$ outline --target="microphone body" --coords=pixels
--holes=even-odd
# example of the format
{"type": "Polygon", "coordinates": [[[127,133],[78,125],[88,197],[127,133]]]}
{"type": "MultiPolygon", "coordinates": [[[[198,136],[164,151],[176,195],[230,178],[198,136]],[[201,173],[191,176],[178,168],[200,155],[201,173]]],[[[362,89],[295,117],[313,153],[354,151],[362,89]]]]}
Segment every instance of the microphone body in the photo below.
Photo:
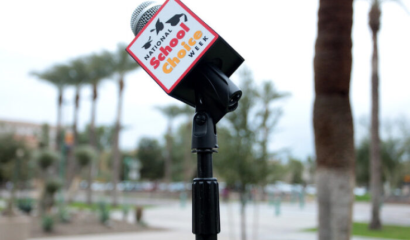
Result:
{"type": "MultiPolygon", "coordinates": [[[[198,93],[198,89],[204,86],[203,82],[208,82],[209,78],[201,74],[200,66],[210,65],[218,69],[219,75],[225,75],[220,79],[227,86],[231,85],[225,80],[231,76],[244,61],[244,60],[219,34],[213,43],[190,69],[179,83],[174,88],[169,91],[159,84],[169,95],[193,107],[196,107],[196,93],[198,93]]],[[[161,5],[160,3],[152,1],[147,1],[139,5],[135,10],[131,18],[131,27],[132,31],[136,37],[141,33],[149,30],[144,28],[151,21],[158,11],[162,11],[161,7],[169,2],[168,1],[161,5]]],[[[165,23],[164,19],[161,19],[167,27],[177,22],[182,22],[181,26],[188,20],[186,14],[178,14],[165,23]]],[[[217,110],[215,114],[210,113],[216,124],[225,114],[225,107],[217,106],[216,108],[221,107],[220,111],[217,110]]],[[[173,43],[168,43],[172,38],[164,40],[161,50],[165,53],[169,50],[166,46],[173,43]]],[[[155,41],[147,42],[150,48],[156,48],[155,41]]],[[[219,92],[218,89],[212,98],[218,98],[219,92]]],[[[143,65],[142,67],[155,79],[149,71],[143,65]]],[[[159,64],[158,59],[152,59],[154,63],[159,64]]],[[[204,85],[214,86],[213,82],[204,85]]],[[[232,98],[229,95],[221,98],[232,98]]],[[[154,52],[157,54],[160,47],[154,52]]],[[[160,19],[154,21],[158,24],[160,19]]],[[[155,33],[154,29],[150,30],[155,33]]],[[[209,25],[205,25],[210,29],[209,25]]],[[[170,61],[170,65],[174,64],[170,61]]],[[[187,10],[188,8],[184,5],[187,10]]],[[[166,30],[165,28],[162,33],[166,30]]],[[[156,30],[158,31],[158,26],[156,30]]],[[[226,93],[221,93],[225,95],[226,93]]]]}

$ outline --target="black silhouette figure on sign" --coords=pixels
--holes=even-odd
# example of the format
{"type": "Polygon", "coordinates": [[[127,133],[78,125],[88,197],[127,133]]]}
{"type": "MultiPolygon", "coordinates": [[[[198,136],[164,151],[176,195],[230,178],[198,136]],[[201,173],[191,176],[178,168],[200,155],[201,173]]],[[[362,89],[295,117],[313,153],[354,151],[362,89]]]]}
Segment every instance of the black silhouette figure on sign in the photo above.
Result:
{"type": "Polygon", "coordinates": [[[151,41],[152,43],[151,37],[150,35],[148,42],[147,40],[147,43],[144,44],[142,48],[149,49],[151,46],[151,41]]]}
{"type": "Polygon", "coordinates": [[[161,19],[158,19],[155,26],[155,29],[153,29],[149,32],[152,32],[156,30],[157,36],[158,34],[158,33],[164,29],[164,24],[159,20],[161,19]]]}
{"type": "Polygon", "coordinates": [[[176,26],[180,21],[180,19],[183,15],[186,23],[188,20],[186,15],[184,14],[177,14],[175,15],[166,22],[167,23],[171,24],[171,26],[176,26]]]}

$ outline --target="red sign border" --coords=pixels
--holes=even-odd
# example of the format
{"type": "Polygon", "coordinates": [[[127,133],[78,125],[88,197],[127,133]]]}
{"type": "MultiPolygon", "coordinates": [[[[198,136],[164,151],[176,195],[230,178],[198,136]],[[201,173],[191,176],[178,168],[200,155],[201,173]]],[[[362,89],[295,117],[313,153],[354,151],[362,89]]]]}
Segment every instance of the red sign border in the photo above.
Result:
{"type": "Polygon", "coordinates": [[[185,5],[179,0],[173,0],[178,4],[193,17],[204,27],[215,37],[210,43],[187,69],[180,77],[171,87],[168,91],[166,87],[162,83],[134,53],[129,49],[139,37],[146,29],[157,16],[170,0],[167,0],[160,8],[147,24],[144,27],[134,39],[128,46],[126,50],[138,63],[161,87],[166,93],[170,94],[173,90],[185,76],[192,68],[208,49],[212,46],[214,42],[218,39],[219,35],[214,31],[195,14],[185,5]]]}

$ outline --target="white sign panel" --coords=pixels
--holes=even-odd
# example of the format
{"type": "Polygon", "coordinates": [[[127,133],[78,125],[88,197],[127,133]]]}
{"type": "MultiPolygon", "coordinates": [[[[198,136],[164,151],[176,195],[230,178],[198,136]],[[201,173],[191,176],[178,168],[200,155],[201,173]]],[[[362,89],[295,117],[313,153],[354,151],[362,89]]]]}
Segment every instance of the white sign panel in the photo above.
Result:
{"type": "Polygon", "coordinates": [[[218,36],[215,32],[182,3],[178,0],[167,0],[148,23],[139,33],[127,48],[128,53],[136,60],[167,93],[171,92],[201,57],[216,40],[218,36]]]}

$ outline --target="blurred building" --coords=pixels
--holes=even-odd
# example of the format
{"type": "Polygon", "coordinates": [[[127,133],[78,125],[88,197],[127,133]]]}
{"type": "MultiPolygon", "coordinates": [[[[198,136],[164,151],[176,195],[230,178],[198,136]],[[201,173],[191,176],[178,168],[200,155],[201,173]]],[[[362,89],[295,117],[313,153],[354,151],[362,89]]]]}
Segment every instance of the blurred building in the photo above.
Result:
{"type": "Polygon", "coordinates": [[[56,134],[56,128],[47,124],[40,124],[29,122],[2,120],[0,118],[0,134],[9,134],[13,135],[16,139],[24,141],[28,146],[32,148],[36,148],[42,145],[45,145],[53,148],[55,144],[56,134]]]}

